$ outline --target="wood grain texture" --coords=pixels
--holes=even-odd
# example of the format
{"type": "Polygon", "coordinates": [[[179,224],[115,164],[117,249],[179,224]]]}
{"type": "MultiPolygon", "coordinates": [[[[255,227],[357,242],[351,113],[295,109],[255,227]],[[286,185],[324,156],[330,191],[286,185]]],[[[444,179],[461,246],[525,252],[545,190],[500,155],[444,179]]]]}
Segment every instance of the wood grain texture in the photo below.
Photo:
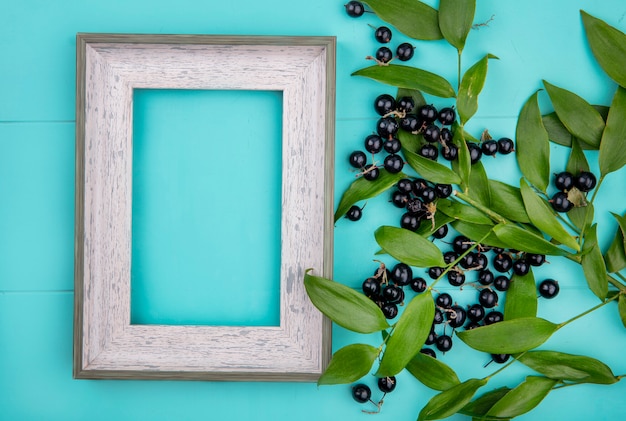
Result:
{"type": "Polygon", "coordinates": [[[310,304],[302,282],[305,269],[312,266],[330,278],[332,269],[332,244],[335,39],[330,37],[247,37],[78,34],[77,38],[76,231],[74,374],[75,378],[129,378],[294,381],[316,381],[330,360],[330,322],[310,304]],[[283,115],[280,327],[130,325],[130,288],[132,213],[132,120],[133,88],[279,90],[283,92],[283,115]]]}

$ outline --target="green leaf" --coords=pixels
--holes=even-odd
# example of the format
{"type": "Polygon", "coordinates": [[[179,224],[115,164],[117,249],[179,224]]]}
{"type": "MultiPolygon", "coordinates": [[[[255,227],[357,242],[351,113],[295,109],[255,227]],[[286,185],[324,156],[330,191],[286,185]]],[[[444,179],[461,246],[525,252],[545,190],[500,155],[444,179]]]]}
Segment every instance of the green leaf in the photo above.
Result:
{"type": "Polygon", "coordinates": [[[510,224],[500,224],[494,227],[494,233],[503,243],[508,244],[507,248],[512,248],[527,252],[536,254],[555,255],[564,256],[568,254],[566,251],[547,241],[542,237],[524,229],[510,224]]]}
{"type": "Polygon", "coordinates": [[[387,253],[399,261],[415,267],[445,266],[442,253],[439,248],[427,239],[411,231],[401,228],[386,226],[381,226],[375,232],[375,238],[380,247],[387,253]]]}
{"type": "Polygon", "coordinates": [[[419,40],[437,40],[442,38],[438,20],[438,12],[433,8],[420,1],[414,0],[395,0],[392,2],[384,0],[363,0],[381,19],[397,28],[399,31],[412,38],[419,40]]]}
{"type": "Polygon", "coordinates": [[[414,102],[414,108],[416,109],[422,106],[427,104],[425,99],[423,95],[419,90],[411,89],[399,88],[397,91],[396,99],[399,99],[403,97],[411,97],[414,102]]]}
{"type": "Polygon", "coordinates": [[[335,352],[326,370],[319,379],[317,383],[319,385],[346,384],[354,382],[368,374],[372,366],[378,355],[378,348],[364,344],[351,344],[335,352]]]}
{"type": "Polygon", "coordinates": [[[501,241],[494,233],[490,232],[495,226],[473,224],[458,220],[451,223],[452,227],[461,234],[475,241],[478,241],[482,239],[482,244],[488,245],[493,247],[508,248],[508,245],[501,241]]]}
{"type": "Polygon", "coordinates": [[[578,251],[580,250],[579,244],[573,236],[569,234],[559,222],[551,206],[546,203],[542,198],[537,195],[524,179],[520,180],[520,188],[524,203],[526,208],[526,212],[533,224],[539,229],[552,238],[560,243],[578,251]]]}
{"type": "Polygon", "coordinates": [[[375,65],[358,70],[351,75],[356,76],[361,76],[370,78],[379,82],[401,88],[420,90],[425,93],[444,98],[451,98],[455,96],[454,89],[447,80],[436,74],[420,69],[408,66],[391,64],[386,66],[375,65]]]}
{"type": "Polygon", "coordinates": [[[626,115],[626,88],[618,87],[612,102],[600,145],[599,154],[599,161],[600,171],[602,176],[622,168],[626,163],[626,118],[623,117],[626,115]]]}
{"type": "Polygon", "coordinates": [[[520,189],[502,182],[494,180],[489,180],[488,182],[490,193],[490,208],[495,212],[510,220],[529,224],[530,220],[526,212],[520,189]]]}
{"type": "Polygon", "coordinates": [[[446,199],[441,199],[437,201],[437,209],[447,215],[455,219],[475,224],[489,225],[493,225],[493,223],[489,217],[479,210],[471,206],[463,204],[459,202],[446,199]]]}
{"type": "Polygon", "coordinates": [[[586,232],[582,253],[582,265],[584,274],[588,284],[589,288],[596,296],[602,300],[606,298],[608,291],[608,283],[606,266],[597,240],[596,229],[597,225],[593,224],[586,232]]]}
{"type": "Polygon", "coordinates": [[[595,148],[599,146],[605,124],[603,119],[599,112],[585,100],[572,92],[551,84],[544,80],[543,82],[556,112],[560,120],[572,135],[595,148]]]}
{"type": "Polygon", "coordinates": [[[577,174],[582,171],[589,171],[589,165],[585,155],[581,147],[581,142],[576,139],[574,139],[571,146],[571,149],[567,164],[566,165],[566,171],[567,171],[573,174],[577,174]]]}
{"type": "Polygon", "coordinates": [[[304,278],[305,289],[312,303],[325,315],[337,324],[349,330],[360,333],[370,333],[379,331],[390,327],[384,315],[378,306],[371,300],[360,293],[346,286],[328,279],[307,274],[304,278]]]}
{"type": "Polygon", "coordinates": [[[464,407],[472,398],[478,389],[487,383],[487,379],[470,379],[444,391],[434,396],[422,409],[419,414],[418,421],[437,420],[445,418],[454,414],[464,407]]]}
{"type": "Polygon", "coordinates": [[[442,226],[449,223],[453,221],[454,219],[445,214],[441,212],[435,212],[433,220],[434,220],[434,226],[430,223],[422,223],[418,229],[415,232],[423,237],[428,237],[431,235],[442,226]]]}
{"type": "Polygon", "coordinates": [[[543,192],[545,192],[548,185],[550,176],[549,155],[549,141],[547,132],[543,125],[538,103],[538,93],[536,92],[525,103],[519,115],[516,130],[516,155],[519,166],[522,173],[529,181],[533,185],[543,192]]]}
{"type": "MultiPolygon", "coordinates": [[[[571,147],[573,137],[560,120],[555,112],[543,115],[542,119],[544,126],[548,133],[550,141],[567,147],[571,147]]],[[[608,114],[609,107],[605,106],[593,105],[593,108],[597,110],[605,122],[608,114]]],[[[599,148],[582,142],[582,149],[593,149],[597,150],[599,148]]]]}
{"type": "Polygon", "coordinates": [[[596,18],[581,10],[581,14],[588,42],[596,59],[604,71],[616,82],[622,87],[626,87],[626,35],[620,31],[601,20],[596,18]]]}
{"type": "Polygon", "coordinates": [[[547,395],[558,381],[549,378],[533,376],[528,376],[525,381],[510,391],[495,404],[487,413],[488,416],[495,416],[503,418],[512,418],[528,412],[537,406],[547,395]]]}
{"type": "MultiPolygon", "coordinates": [[[[462,126],[475,114],[478,109],[478,96],[484,87],[488,66],[488,60],[491,58],[498,58],[490,54],[486,55],[466,71],[462,77],[456,103],[459,116],[462,126]]],[[[449,1],[454,2],[454,0],[449,1]]]]}
{"type": "Polygon", "coordinates": [[[464,130],[462,128],[457,122],[454,122],[452,127],[453,135],[453,143],[458,149],[458,158],[451,162],[452,168],[459,176],[461,180],[460,184],[463,190],[467,190],[471,172],[471,159],[465,138],[464,130]]]}
{"type": "Polygon", "coordinates": [[[481,420],[489,420],[494,418],[482,418],[489,410],[492,406],[511,390],[509,387],[501,387],[490,391],[469,403],[459,411],[459,413],[477,418],[481,420]]]}
{"type": "Polygon", "coordinates": [[[390,338],[388,339],[386,347],[376,375],[378,377],[394,376],[404,369],[412,358],[418,353],[424,344],[430,332],[434,316],[435,306],[430,290],[418,295],[411,300],[402,313],[390,338]]]}
{"type": "Polygon", "coordinates": [[[421,156],[407,149],[403,149],[403,153],[408,164],[422,177],[434,183],[449,184],[456,184],[460,183],[460,179],[457,174],[447,167],[437,162],[421,156]]]}
{"type": "Polygon", "coordinates": [[[509,320],[526,317],[535,317],[537,314],[537,294],[535,280],[532,270],[525,275],[521,276],[514,274],[511,279],[511,283],[506,295],[504,310],[504,320],[509,320]]]}
{"type": "Polygon", "coordinates": [[[454,370],[441,361],[422,353],[418,352],[405,367],[416,379],[431,389],[442,391],[450,388],[460,383],[460,381],[454,370]]]}
{"type": "Polygon", "coordinates": [[[515,319],[502,321],[498,323],[460,332],[457,332],[457,336],[470,347],[480,351],[496,354],[514,354],[530,350],[542,344],[558,329],[558,325],[541,318],[531,317],[524,317],[515,319]],[[510,333],[515,331],[515,335],[510,333]]]}
{"type": "Polygon", "coordinates": [[[607,365],[596,359],[584,356],[575,355],[551,351],[530,351],[518,357],[518,361],[545,376],[557,380],[565,380],[580,383],[612,384],[617,382],[618,380],[607,365]]]}
{"type": "Polygon", "coordinates": [[[337,222],[349,210],[351,206],[360,201],[374,197],[386,191],[395,185],[401,179],[407,176],[403,173],[392,174],[381,168],[379,177],[373,181],[369,181],[361,177],[355,180],[344,193],[341,199],[334,216],[334,221],[337,222]]]}
{"type": "Polygon", "coordinates": [[[471,170],[468,186],[468,195],[483,205],[489,207],[491,202],[491,194],[489,186],[489,181],[483,165],[480,161],[473,165],[472,172],[471,170]]]}
{"type": "Polygon", "coordinates": [[[620,295],[618,299],[618,309],[620,317],[621,320],[624,327],[626,327],[626,298],[624,295],[620,295]]]}
{"type": "MultiPolygon", "coordinates": [[[[626,267],[626,239],[624,231],[621,227],[618,227],[612,243],[604,255],[604,258],[608,272],[611,273],[619,272],[626,267]]],[[[620,215],[614,215],[619,221],[620,215]]],[[[624,221],[626,226],[626,217],[624,221]]]]}
{"type": "Polygon", "coordinates": [[[440,0],[439,5],[439,26],[444,38],[454,47],[460,52],[464,47],[467,36],[472,26],[476,4],[476,0],[440,0]]]}

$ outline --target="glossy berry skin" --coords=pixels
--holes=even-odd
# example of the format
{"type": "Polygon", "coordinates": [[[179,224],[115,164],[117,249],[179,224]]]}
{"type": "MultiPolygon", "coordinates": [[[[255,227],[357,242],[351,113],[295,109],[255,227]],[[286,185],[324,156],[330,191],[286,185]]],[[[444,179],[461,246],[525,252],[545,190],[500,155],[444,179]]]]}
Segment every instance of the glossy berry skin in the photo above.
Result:
{"type": "Polygon", "coordinates": [[[399,304],[404,301],[404,292],[401,287],[394,285],[388,285],[382,290],[382,295],[386,302],[395,304],[399,304]]]}
{"type": "Polygon", "coordinates": [[[485,314],[485,310],[483,306],[479,304],[472,304],[468,309],[466,313],[468,318],[469,319],[473,322],[478,322],[482,320],[484,318],[485,314]]]}
{"type": "Polygon", "coordinates": [[[444,262],[448,265],[455,261],[458,257],[457,253],[456,253],[453,251],[448,251],[443,254],[444,262]]]}
{"type": "Polygon", "coordinates": [[[464,284],[465,282],[465,274],[462,272],[452,270],[447,273],[448,282],[453,286],[460,286],[464,284]]]}
{"type": "Polygon", "coordinates": [[[561,191],[569,191],[574,185],[574,178],[572,174],[566,171],[555,174],[554,180],[554,184],[557,189],[561,191]]]}
{"type": "Polygon", "coordinates": [[[403,169],[404,163],[402,159],[398,154],[392,154],[385,157],[384,164],[384,168],[390,173],[394,174],[399,173],[403,169]]]}
{"type": "Polygon", "coordinates": [[[374,278],[368,278],[363,282],[362,286],[362,290],[365,295],[370,298],[375,297],[379,295],[381,290],[381,284],[374,278]]]}
{"type": "Polygon", "coordinates": [[[375,180],[379,177],[380,173],[379,169],[375,166],[373,164],[369,164],[365,166],[363,176],[366,180],[370,181],[374,181],[375,180]]]}
{"type": "Polygon", "coordinates": [[[510,354],[491,354],[492,359],[495,363],[502,364],[509,360],[510,356],[510,354]]]}
{"type": "Polygon", "coordinates": [[[364,144],[366,151],[373,154],[379,153],[382,150],[383,146],[383,141],[381,137],[377,135],[371,134],[373,135],[368,135],[365,139],[364,144]]]}
{"type": "Polygon", "coordinates": [[[349,158],[349,162],[352,167],[357,168],[362,168],[366,165],[367,157],[365,153],[361,151],[355,151],[350,154],[349,158]]]}
{"type": "Polygon", "coordinates": [[[442,148],[442,157],[448,161],[453,161],[457,159],[458,157],[458,148],[455,144],[448,143],[447,145],[442,148]]]}
{"type": "Polygon", "coordinates": [[[428,348],[422,348],[419,352],[425,355],[429,356],[433,358],[436,358],[436,354],[435,353],[432,349],[428,348]]]}
{"type": "Polygon", "coordinates": [[[423,133],[423,136],[426,141],[430,143],[434,143],[439,141],[440,134],[440,130],[439,127],[434,124],[429,124],[425,129],[423,133]]]}
{"type": "Polygon", "coordinates": [[[449,230],[447,225],[443,225],[440,227],[432,234],[433,238],[440,239],[442,239],[446,237],[448,233],[448,229],[449,230]]]}
{"type": "Polygon", "coordinates": [[[391,319],[395,318],[398,314],[398,309],[396,304],[392,303],[384,303],[381,307],[381,309],[384,315],[387,319],[391,319]]]}
{"type": "Polygon", "coordinates": [[[411,198],[406,202],[406,207],[407,211],[413,214],[418,214],[423,211],[424,207],[424,202],[418,198],[411,198]]]}
{"type": "Polygon", "coordinates": [[[477,253],[476,255],[475,264],[474,268],[487,268],[488,264],[488,260],[486,255],[482,253],[477,253]]]}
{"type": "Polygon", "coordinates": [[[445,198],[449,197],[452,193],[452,186],[449,184],[436,184],[435,187],[435,192],[438,198],[445,198]]]}
{"type": "Polygon", "coordinates": [[[525,258],[531,266],[539,267],[540,266],[544,264],[546,260],[546,256],[542,254],[537,254],[527,253],[525,257],[525,258]]]}
{"type": "Polygon", "coordinates": [[[471,252],[462,257],[459,263],[460,264],[462,268],[467,269],[473,268],[475,264],[476,254],[472,252],[471,252]]]}
{"type": "Polygon", "coordinates": [[[479,302],[483,307],[487,308],[491,308],[495,307],[498,303],[498,296],[493,290],[489,289],[482,289],[479,294],[479,302]]]}
{"type": "Polygon", "coordinates": [[[517,259],[513,264],[512,268],[514,273],[519,276],[522,276],[527,275],[530,269],[530,265],[526,260],[522,259],[517,259]]]}
{"type": "Polygon", "coordinates": [[[511,281],[510,280],[507,276],[501,275],[494,279],[493,285],[496,290],[503,292],[508,290],[510,286],[511,281]]]}
{"type": "Polygon", "coordinates": [[[362,215],[362,210],[359,206],[353,205],[348,211],[346,214],[346,218],[352,221],[357,221],[361,219],[362,215]]]}
{"type": "Polygon", "coordinates": [[[420,192],[419,197],[422,199],[424,203],[432,203],[435,199],[437,197],[435,189],[431,187],[426,187],[420,192]]]}
{"type": "Polygon", "coordinates": [[[456,113],[454,109],[451,107],[444,107],[446,108],[442,108],[439,112],[438,117],[439,122],[443,125],[451,125],[454,121],[456,117],[456,113]]]}
{"type": "Polygon", "coordinates": [[[394,117],[384,117],[379,119],[377,123],[377,132],[381,137],[386,139],[395,135],[399,129],[399,125],[394,117]]]}
{"type": "Polygon", "coordinates": [[[489,285],[493,283],[495,279],[495,277],[492,271],[488,269],[484,269],[479,272],[478,279],[477,279],[480,284],[485,285],[489,285]]]}
{"type": "Polygon", "coordinates": [[[444,322],[444,318],[443,313],[440,309],[436,308],[434,313],[434,317],[433,322],[434,325],[443,323],[444,322]]]}
{"type": "Polygon", "coordinates": [[[414,48],[411,44],[407,43],[402,43],[397,47],[396,51],[396,55],[399,60],[403,61],[407,61],[411,59],[413,57],[414,53],[414,48]]]}
{"type": "Polygon", "coordinates": [[[423,125],[423,121],[416,116],[411,114],[409,114],[400,120],[400,128],[405,131],[411,132],[415,132],[419,130],[423,125]]]}
{"type": "Polygon", "coordinates": [[[488,141],[484,141],[481,145],[481,150],[484,155],[491,156],[495,156],[498,151],[498,145],[496,141],[494,140],[486,140],[488,141]]]}
{"type": "MultiPolygon", "coordinates": [[[[444,270],[442,267],[434,266],[436,267],[430,267],[428,270],[428,274],[432,279],[436,279],[440,277],[444,270]]],[[[450,299],[450,305],[451,303],[451,297],[450,299]]]]}
{"type": "Polygon", "coordinates": [[[393,57],[393,54],[391,50],[387,47],[380,47],[376,52],[375,56],[376,60],[382,63],[387,63],[391,61],[393,57]]]}
{"type": "Polygon", "coordinates": [[[402,286],[408,285],[411,280],[413,275],[411,267],[404,263],[398,263],[392,268],[390,276],[391,280],[395,285],[402,286]]]}
{"type": "Polygon", "coordinates": [[[594,174],[590,172],[583,171],[579,175],[574,178],[574,184],[579,190],[583,192],[587,192],[593,189],[596,185],[597,180],[594,174]]]}
{"type": "Polygon", "coordinates": [[[352,387],[352,396],[354,400],[360,403],[364,403],[369,401],[371,397],[371,390],[368,385],[362,384],[358,384],[352,387]]]}
{"type": "Polygon", "coordinates": [[[425,342],[426,345],[431,345],[435,343],[436,341],[437,336],[435,332],[434,331],[434,327],[431,327],[429,334],[426,339],[425,342]]]}
{"type": "Polygon", "coordinates": [[[462,326],[467,319],[467,314],[465,310],[461,307],[455,305],[450,308],[451,311],[447,313],[449,325],[454,328],[458,328],[462,326]]]}
{"type": "Polygon", "coordinates": [[[470,154],[471,164],[475,164],[481,160],[482,156],[482,151],[480,146],[475,143],[471,142],[467,142],[467,144],[470,154]]]}
{"type": "Polygon", "coordinates": [[[421,293],[425,291],[427,287],[427,283],[426,282],[423,278],[419,277],[415,278],[413,278],[410,282],[410,286],[413,291],[417,293],[421,293]]]}
{"type": "Polygon", "coordinates": [[[493,266],[495,270],[501,273],[507,272],[512,268],[513,262],[511,256],[507,254],[498,254],[493,260],[493,266]]]}
{"type": "Polygon", "coordinates": [[[431,144],[426,144],[421,147],[418,152],[420,156],[430,159],[434,161],[437,159],[438,155],[438,151],[437,147],[431,144]]]}
{"type": "Polygon", "coordinates": [[[493,324],[498,323],[504,320],[504,317],[502,313],[498,311],[491,311],[485,315],[484,320],[485,325],[489,325],[493,324]]]}
{"type": "Polygon", "coordinates": [[[463,254],[465,252],[472,246],[472,242],[469,238],[465,236],[460,235],[456,237],[455,237],[452,244],[453,248],[454,251],[459,255],[463,254]]]}
{"type": "Polygon", "coordinates": [[[393,376],[388,376],[390,377],[385,377],[379,378],[377,383],[378,385],[379,390],[383,392],[384,393],[389,393],[393,391],[395,389],[396,385],[396,378],[393,376]]]}
{"type": "Polygon", "coordinates": [[[419,196],[422,190],[429,186],[428,182],[424,179],[418,178],[413,181],[413,192],[414,194],[419,196]]]}
{"type": "Polygon", "coordinates": [[[404,193],[411,193],[413,188],[413,183],[410,179],[406,178],[399,180],[396,186],[398,190],[404,193]]]}
{"type": "Polygon", "coordinates": [[[435,303],[438,307],[445,308],[449,308],[453,305],[453,300],[450,294],[446,293],[440,293],[436,298],[435,303]]]}
{"type": "Polygon", "coordinates": [[[437,118],[438,114],[437,109],[432,105],[427,104],[420,107],[417,114],[422,120],[429,124],[434,122],[437,118]]]}
{"type": "Polygon", "coordinates": [[[497,141],[498,145],[498,152],[501,154],[509,154],[514,151],[514,142],[509,138],[504,137],[506,138],[502,138],[497,141]]]}
{"type": "Polygon", "coordinates": [[[446,335],[442,335],[437,338],[436,342],[436,346],[438,350],[442,352],[446,352],[450,350],[452,348],[453,342],[452,344],[452,339],[450,336],[446,335]]]}
{"type": "Polygon", "coordinates": [[[384,142],[383,147],[385,151],[391,154],[396,154],[400,151],[402,146],[400,140],[394,137],[389,139],[388,139],[384,142]]]}
{"type": "Polygon", "coordinates": [[[394,110],[396,107],[396,102],[394,97],[388,94],[382,94],[377,96],[374,102],[374,108],[376,113],[383,116],[394,110]]]}
{"type": "Polygon", "coordinates": [[[550,279],[546,279],[539,284],[538,290],[540,295],[545,298],[551,299],[558,295],[560,288],[557,281],[550,279]]]}
{"type": "Polygon", "coordinates": [[[379,26],[375,31],[375,35],[374,35],[376,40],[381,43],[388,43],[391,41],[392,37],[392,32],[389,27],[383,26],[379,26]]]}
{"type": "Polygon", "coordinates": [[[574,208],[574,203],[569,200],[567,194],[563,192],[558,192],[551,198],[550,202],[554,210],[561,213],[565,213],[569,211],[574,208]]]}
{"type": "Polygon", "coordinates": [[[406,97],[401,97],[397,102],[397,109],[402,112],[409,113],[413,111],[415,106],[415,102],[413,98],[409,96],[404,96],[406,97]]]}
{"type": "Polygon", "coordinates": [[[421,223],[420,219],[414,214],[410,212],[406,212],[408,213],[403,214],[401,218],[400,223],[401,228],[403,228],[411,231],[415,231],[420,227],[421,223]]]}
{"type": "Polygon", "coordinates": [[[391,201],[393,205],[399,208],[403,208],[406,206],[407,202],[409,199],[409,195],[400,191],[396,191],[392,193],[391,201]]]}

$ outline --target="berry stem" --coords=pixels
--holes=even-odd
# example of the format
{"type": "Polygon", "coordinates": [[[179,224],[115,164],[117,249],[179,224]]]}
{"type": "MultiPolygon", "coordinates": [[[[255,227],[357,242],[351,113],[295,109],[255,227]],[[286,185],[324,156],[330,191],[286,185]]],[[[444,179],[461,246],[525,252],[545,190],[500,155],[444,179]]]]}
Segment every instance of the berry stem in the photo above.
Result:
{"type": "Polygon", "coordinates": [[[626,285],[623,284],[626,283],[626,277],[618,273],[615,274],[624,282],[621,282],[613,277],[607,273],[607,278],[609,282],[610,283],[617,288],[623,293],[626,293],[626,285]]]}
{"type": "Polygon", "coordinates": [[[603,307],[609,303],[619,298],[620,294],[621,295],[625,293],[622,291],[616,294],[609,298],[604,300],[603,302],[573,317],[566,321],[559,324],[557,330],[567,325],[580,318],[585,316],[598,309],[603,307]]]}

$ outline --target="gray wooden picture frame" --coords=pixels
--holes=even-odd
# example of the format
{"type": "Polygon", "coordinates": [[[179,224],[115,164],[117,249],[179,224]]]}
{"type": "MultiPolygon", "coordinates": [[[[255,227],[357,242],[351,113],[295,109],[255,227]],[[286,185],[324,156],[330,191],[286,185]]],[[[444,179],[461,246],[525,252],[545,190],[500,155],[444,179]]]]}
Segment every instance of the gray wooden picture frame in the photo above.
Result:
{"type": "Polygon", "coordinates": [[[304,270],[314,267],[320,276],[332,276],[335,65],[335,37],[272,37],[185,35],[77,34],[75,274],[74,344],[74,378],[227,380],[232,381],[315,381],[326,367],[331,355],[331,324],[309,301],[303,285],[304,270]],[[233,90],[277,90],[283,92],[280,326],[207,326],[137,325],[130,322],[132,191],[133,89],[233,90]]]}

